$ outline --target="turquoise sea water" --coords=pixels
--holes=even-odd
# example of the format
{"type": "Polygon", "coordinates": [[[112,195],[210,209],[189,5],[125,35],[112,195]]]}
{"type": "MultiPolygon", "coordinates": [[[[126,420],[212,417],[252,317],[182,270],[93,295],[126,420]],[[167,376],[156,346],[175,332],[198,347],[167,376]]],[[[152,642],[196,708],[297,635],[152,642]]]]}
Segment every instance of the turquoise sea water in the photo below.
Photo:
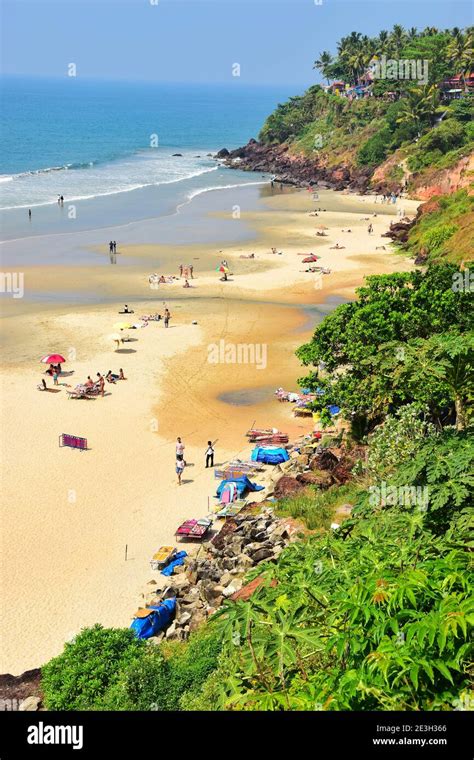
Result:
{"type": "Polygon", "coordinates": [[[58,195],[63,195],[66,203],[166,186],[166,209],[210,188],[256,180],[253,175],[239,176],[222,167],[210,156],[222,147],[235,148],[257,135],[267,115],[291,94],[286,88],[245,87],[237,80],[231,85],[178,85],[84,81],[73,77],[56,80],[11,78],[1,79],[1,109],[0,210],[10,210],[40,207],[57,203],[58,195]]]}

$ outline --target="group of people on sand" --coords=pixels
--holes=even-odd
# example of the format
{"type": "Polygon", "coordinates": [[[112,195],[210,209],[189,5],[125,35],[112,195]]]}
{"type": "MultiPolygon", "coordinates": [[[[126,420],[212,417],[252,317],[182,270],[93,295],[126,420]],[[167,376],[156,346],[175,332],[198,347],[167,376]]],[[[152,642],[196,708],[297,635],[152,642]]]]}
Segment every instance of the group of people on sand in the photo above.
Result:
{"type": "Polygon", "coordinates": [[[180,264],[179,267],[180,275],[181,279],[183,276],[187,281],[190,277],[190,279],[194,279],[193,273],[194,271],[194,266],[192,265],[186,265],[180,264]]]}
{"type": "Polygon", "coordinates": [[[154,273],[148,276],[148,281],[151,287],[156,287],[162,284],[172,284],[179,279],[176,275],[162,275],[164,274],[159,275],[158,273],[154,273]]]}
{"type": "MultiPolygon", "coordinates": [[[[178,485],[182,485],[182,477],[184,469],[186,466],[186,462],[184,458],[185,449],[185,445],[182,441],[181,437],[177,437],[176,448],[175,446],[176,456],[176,462],[175,467],[178,480],[178,485]]],[[[209,440],[207,443],[207,447],[205,453],[206,468],[213,467],[214,465],[214,457],[215,451],[213,442],[209,440]]]]}
{"type": "Polygon", "coordinates": [[[119,380],[124,380],[128,379],[124,375],[123,369],[121,367],[118,374],[113,373],[110,369],[104,377],[99,371],[97,374],[97,379],[95,382],[89,375],[84,385],[90,391],[97,391],[103,397],[105,393],[105,381],[115,384],[119,380]]]}
{"type": "Polygon", "coordinates": [[[115,253],[117,252],[116,247],[116,241],[110,241],[109,244],[109,252],[111,253],[115,253]]]}

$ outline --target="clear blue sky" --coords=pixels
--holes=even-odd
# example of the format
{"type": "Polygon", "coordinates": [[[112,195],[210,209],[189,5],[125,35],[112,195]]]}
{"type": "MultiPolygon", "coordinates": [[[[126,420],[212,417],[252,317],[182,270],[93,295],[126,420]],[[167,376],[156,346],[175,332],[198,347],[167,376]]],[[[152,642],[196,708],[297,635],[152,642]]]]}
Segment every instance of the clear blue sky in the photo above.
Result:
{"type": "Polygon", "coordinates": [[[240,63],[242,84],[284,84],[307,85],[319,80],[311,65],[318,53],[324,49],[334,51],[338,38],[354,30],[372,35],[397,23],[410,27],[436,26],[442,28],[473,24],[471,0],[322,0],[320,7],[312,0],[159,0],[156,6],[147,0],[2,0],[3,31],[2,72],[9,74],[64,77],[68,63],[76,63],[77,75],[85,78],[177,82],[235,82],[231,69],[233,63],[240,63]]]}

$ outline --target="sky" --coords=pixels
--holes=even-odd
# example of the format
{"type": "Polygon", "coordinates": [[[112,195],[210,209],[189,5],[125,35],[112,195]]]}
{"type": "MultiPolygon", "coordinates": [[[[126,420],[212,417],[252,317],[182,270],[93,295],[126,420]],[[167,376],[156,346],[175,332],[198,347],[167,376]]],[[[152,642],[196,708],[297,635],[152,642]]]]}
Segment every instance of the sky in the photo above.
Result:
{"type": "Polygon", "coordinates": [[[246,85],[309,85],[321,80],[319,75],[311,68],[321,50],[335,51],[338,39],[354,30],[372,36],[398,22],[406,27],[436,26],[440,28],[463,27],[473,23],[472,3],[468,0],[92,0],[2,0],[2,47],[1,70],[4,74],[51,77],[66,77],[69,64],[75,63],[77,75],[88,79],[197,83],[235,82],[236,63],[240,68],[239,83],[246,85]]]}

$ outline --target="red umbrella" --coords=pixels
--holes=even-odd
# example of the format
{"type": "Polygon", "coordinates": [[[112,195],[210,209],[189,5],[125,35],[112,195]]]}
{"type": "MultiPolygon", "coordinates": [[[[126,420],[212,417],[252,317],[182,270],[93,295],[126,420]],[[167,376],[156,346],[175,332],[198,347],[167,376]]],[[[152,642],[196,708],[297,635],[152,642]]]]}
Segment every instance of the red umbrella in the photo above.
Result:
{"type": "Polygon", "coordinates": [[[50,354],[52,355],[47,355],[42,358],[41,361],[42,363],[55,364],[61,364],[66,362],[66,360],[62,355],[58,354],[50,354]]]}
{"type": "Polygon", "coordinates": [[[320,257],[313,254],[312,254],[301,261],[304,263],[312,263],[317,261],[320,257]]]}

